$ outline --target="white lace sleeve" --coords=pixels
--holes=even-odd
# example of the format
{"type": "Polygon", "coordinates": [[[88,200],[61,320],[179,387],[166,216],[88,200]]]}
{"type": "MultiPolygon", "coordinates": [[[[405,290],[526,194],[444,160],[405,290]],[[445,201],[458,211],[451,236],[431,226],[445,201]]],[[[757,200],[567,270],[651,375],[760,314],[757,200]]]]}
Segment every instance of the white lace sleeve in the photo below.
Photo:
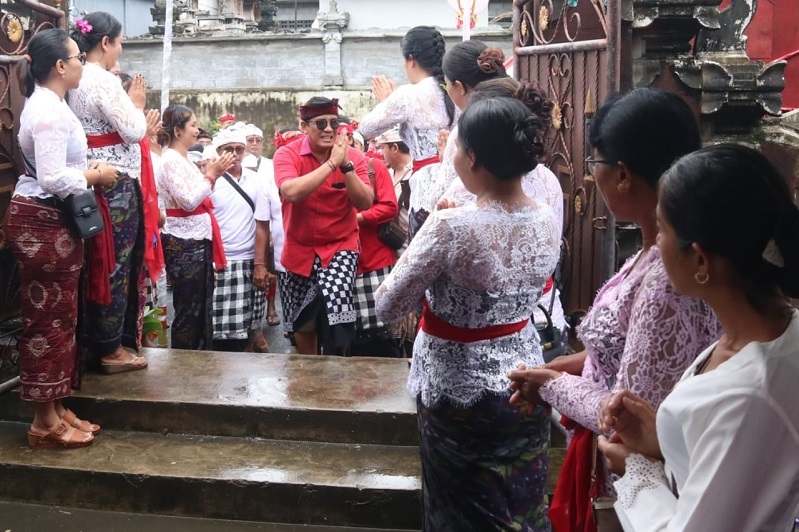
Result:
{"type": "Polygon", "coordinates": [[[44,192],[64,198],[69,195],[85,191],[87,187],[87,182],[82,169],[67,167],[68,149],[76,140],[71,137],[72,129],[71,124],[62,117],[52,113],[41,113],[32,129],[32,134],[35,157],[33,163],[36,168],[37,180],[39,185],[44,192]]]}
{"type": "Polygon", "coordinates": [[[177,157],[164,157],[162,166],[157,177],[158,188],[164,196],[165,208],[170,209],[176,208],[188,211],[192,211],[197,208],[204,199],[211,195],[212,191],[210,183],[205,179],[201,179],[199,170],[185,164],[177,157]]]}
{"type": "Polygon", "coordinates": [[[699,300],[676,295],[661,262],[657,262],[647,275],[632,302],[623,350],[613,389],[607,389],[603,383],[567,374],[551,381],[540,388],[541,397],[559,411],[583,426],[596,431],[600,402],[614,390],[629,389],[657,408],[697,356],[720,335],[719,325],[709,307],[699,300]]]}
{"type": "Polygon", "coordinates": [[[137,144],[143,139],[146,133],[146,119],[142,110],[137,109],[130,98],[116,78],[110,78],[106,82],[106,78],[102,78],[103,83],[99,87],[104,93],[99,100],[99,105],[106,118],[112,127],[122,138],[127,144],[137,144]]]}
{"type": "Polygon", "coordinates": [[[414,114],[414,106],[415,98],[412,85],[401,85],[388,96],[385,100],[381,102],[365,117],[359,123],[359,129],[366,137],[374,137],[397,125],[397,124],[411,121],[414,114]]]}
{"type": "Polygon", "coordinates": [[[431,216],[397,262],[388,278],[384,281],[375,294],[377,315],[385,322],[394,322],[400,320],[417,307],[424,296],[425,290],[430,287],[439,275],[448,268],[448,243],[453,240],[449,226],[445,220],[437,216],[431,216]]]}
{"type": "Polygon", "coordinates": [[[669,483],[664,471],[664,466],[662,462],[654,462],[639,454],[631,454],[626,458],[625,475],[613,484],[617,494],[617,501],[614,506],[624,529],[637,532],[666,530],[668,523],[668,516],[672,514],[677,505],[677,499],[669,487],[669,483]],[[645,521],[645,526],[640,524],[645,521]]]}

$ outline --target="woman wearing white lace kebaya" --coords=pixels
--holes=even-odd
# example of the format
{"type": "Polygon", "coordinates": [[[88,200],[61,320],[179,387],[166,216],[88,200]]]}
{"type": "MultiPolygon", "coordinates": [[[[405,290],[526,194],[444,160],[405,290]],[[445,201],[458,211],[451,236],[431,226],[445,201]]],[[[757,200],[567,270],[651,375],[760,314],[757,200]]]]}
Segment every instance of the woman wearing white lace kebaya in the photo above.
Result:
{"type": "MultiPolygon", "coordinates": [[[[552,101],[546,98],[541,91],[529,85],[521,83],[509,77],[499,77],[480,82],[466,94],[461,95],[456,84],[448,82],[448,89],[454,102],[461,108],[481,99],[499,97],[510,97],[518,99],[523,103],[548,126],[551,122],[552,101]]],[[[522,177],[522,188],[528,196],[551,207],[555,213],[559,226],[559,234],[562,234],[564,215],[563,192],[557,177],[545,166],[540,164],[522,177]]],[[[551,305],[551,317],[554,325],[564,332],[567,326],[560,298],[560,292],[556,289],[551,276],[544,286],[540,304],[549,311],[551,305]]],[[[467,190],[460,179],[456,177],[447,183],[448,187],[436,201],[442,206],[461,206],[475,202],[477,197],[467,190]]],[[[546,323],[546,316],[537,306],[534,313],[534,323],[546,323]]],[[[448,167],[446,154],[441,164],[441,169],[448,167]]],[[[457,136],[457,131],[454,127],[450,137],[457,136]]],[[[445,72],[447,63],[445,59],[445,72]]]]}
{"type": "Polygon", "coordinates": [[[424,530],[549,530],[545,501],[549,420],[541,408],[530,415],[510,406],[506,373],[520,364],[542,364],[541,350],[529,319],[540,295],[541,287],[558,261],[559,227],[551,208],[527,197],[521,187],[521,176],[536,166],[544,124],[516,99],[500,98],[481,101],[467,108],[459,119],[459,145],[454,164],[467,189],[477,195],[476,204],[432,213],[376,294],[377,313],[389,322],[402,318],[425,297],[421,329],[416,339],[408,390],[417,400],[423,470],[424,530]]]}
{"type": "Polygon", "coordinates": [[[433,181],[438,161],[438,135],[440,130],[449,129],[454,119],[454,106],[443,87],[442,62],[445,52],[445,42],[443,36],[434,27],[418,26],[407,32],[401,43],[405,71],[411,83],[396,88],[384,77],[375,77],[372,83],[374,96],[381,102],[359,124],[359,129],[366,137],[374,137],[399,124],[400,137],[410,150],[414,163],[411,181],[411,195],[409,213],[409,230],[411,235],[415,234],[424,222],[434,205],[426,207],[420,203],[419,192],[430,186],[433,181]]]}
{"type": "Polygon", "coordinates": [[[20,293],[23,330],[18,343],[22,399],[33,402],[34,419],[28,432],[29,445],[34,448],[56,447],[73,448],[89,445],[100,427],[78,418],[61,404],[61,400],[69,395],[77,373],[76,327],[78,316],[78,289],[83,260],[83,241],[71,232],[59,199],[86,191],[87,185],[112,186],[118,175],[115,168],[103,162],[92,162],[87,168],[87,143],[82,127],[64,100],[67,90],[77,86],[82,74],[85,57],[63,29],[46,29],[34,34],[28,45],[25,105],[20,117],[19,142],[21,154],[25,158],[27,173],[20,177],[9,206],[5,232],[12,251],[20,266],[20,293]]]}
{"type": "Polygon", "coordinates": [[[116,62],[122,50],[122,26],[112,15],[102,12],[94,12],[77,21],[71,35],[88,60],[79,87],[70,91],[68,98],[69,105],[84,127],[89,145],[89,157],[107,161],[118,168],[121,177],[114,186],[98,192],[98,207],[108,213],[106,230],[89,241],[88,263],[87,300],[82,337],[90,356],[89,363],[108,373],[144,369],[148,360],[138,356],[140,303],[138,293],[141,280],[144,251],[143,233],[140,229],[143,216],[142,197],[139,182],[142,160],[140,142],[146,135],[147,125],[144,113],[145,95],[144,81],[138,74],[134,79],[130,92],[126,93],[117,77],[108,71],[116,62]]]}
{"type": "Polygon", "coordinates": [[[786,182],[760,153],[740,145],[715,145],[683,157],[662,177],[658,210],[658,242],[666,270],[676,291],[708,301],[725,330],[720,340],[700,354],[656,411],[646,400],[623,391],[604,404],[600,415],[604,431],[614,430],[609,439],[600,438],[599,444],[611,467],[624,476],[615,484],[619,499],[614,506],[626,531],[645,532],[663,531],[696,532],[718,531],[791,532],[799,509],[799,401],[795,398],[799,376],[799,313],[787,297],[799,297],[799,211],[793,202],[786,182]]]}
{"type": "MultiPolygon", "coordinates": [[[[657,188],[660,177],[676,158],[700,147],[699,131],[693,114],[687,104],[676,95],[653,89],[637,89],[623,96],[610,98],[597,110],[589,130],[589,141],[594,154],[586,161],[595,178],[598,191],[616,219],[635,222],[642,230],[643,249],[602,287],[577,333],[585,348],[583,352],[556,358],[545,366],[513,371],[511,384],[517,392],[512,400],[524,398],[533,403],[544,401],[563,414],[573,432],[550,509],[554,530],[572,530],[584,523],[592,523],[590,485],[600,402],[614,391],[628,389],[642,395],[654,404],[659,404],[702,349],[720,336],[721,330],[709,306],[701,300],[675,293],[664,268],[660,250],[656,244],[657,226],[654,214],[658,199],[657,188]]],[[[606,475],[601,455],[596,468],[609,492],[613,481],[606,475]]]]}

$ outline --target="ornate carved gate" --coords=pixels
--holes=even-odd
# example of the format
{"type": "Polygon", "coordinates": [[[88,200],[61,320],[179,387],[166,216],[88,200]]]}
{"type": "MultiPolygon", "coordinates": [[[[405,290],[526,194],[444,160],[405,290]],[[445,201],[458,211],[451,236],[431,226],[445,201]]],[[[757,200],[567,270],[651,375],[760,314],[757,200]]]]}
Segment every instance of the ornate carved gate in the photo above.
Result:
{"type": "MultiPolygon", "coordinates": [[[[2,231],[5,215],[17,179],[23,167],[19,154],[16,140],[19,129],[19,117],[24,104],[23,65],[29,39],[37,32],[47,28],[66,27],[66,13],[68,9],[68,0],[51,0],[43,2],[32,0],[0,0],[0,234],[2,231]]],[[[0,322],[17,312],[18,306],[16,299],[18,287],[15,262],[8,249],[0,249],[0,322]]]]}
{"type": "Polygon", "coordinates": [[[593,177],[589,174],[584,161],[590,153],[586,146],[587,128],[598,103],[611,93],[625,87],[620,87],[620,33],[621,23],[618,0],[523,0],[515,0],[513,21],[515,69],[517,79],[539,85],[556,104],[553,114],[553,124],[547,136],[547,165],[560,180],[564,193],[564,238],[568,246],[564,267],[564,307],[567,313],[589,307],[599,286],[615,269],[616,245],[615,224],[598,194],[593,177]]]}

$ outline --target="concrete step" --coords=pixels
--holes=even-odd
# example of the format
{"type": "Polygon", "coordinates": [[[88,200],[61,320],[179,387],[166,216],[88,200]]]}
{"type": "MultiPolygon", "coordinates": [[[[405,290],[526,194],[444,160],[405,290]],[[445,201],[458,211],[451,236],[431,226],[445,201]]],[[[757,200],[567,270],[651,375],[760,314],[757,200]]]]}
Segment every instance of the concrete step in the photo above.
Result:
{"type": "MultiPolygon", "coordinates": [[[[146,370],[114,375],[85,374],[82,386],[66,403],[81,417],[115,430],[250,437],[307,441],[415,446],[418,441],[414,403],[405,392],[408,370],[405,359],[349,358],[297,355],[212,352],[160,349],[144,349],[150,365],[146,370]]],[[[20,400],[16,393],[0,395],[0,419],[29,422],[32,417],[31,405],[20,400]]]]}
{"type": "Polygon", "coordinates": [[[4,531],[23,532],[42,530],[70,532],[140,532],[144,529],[148,532],[353,532],[409,532],[395,529],[383,529],[305,525],[191,518],[85,509],[0,501],[0,526],[4,531]]]}
{"type": "Polygon", "coordinates": [[[407,529],[419,529],[421,473],[417,448],[394,445],[368,445],[271,440],[104,430],[89,448],[65,451],[31,451],[26,444],[27,423],[0,422],[0,500],[91,509],[198,518],[315,525],[407,529]]]}

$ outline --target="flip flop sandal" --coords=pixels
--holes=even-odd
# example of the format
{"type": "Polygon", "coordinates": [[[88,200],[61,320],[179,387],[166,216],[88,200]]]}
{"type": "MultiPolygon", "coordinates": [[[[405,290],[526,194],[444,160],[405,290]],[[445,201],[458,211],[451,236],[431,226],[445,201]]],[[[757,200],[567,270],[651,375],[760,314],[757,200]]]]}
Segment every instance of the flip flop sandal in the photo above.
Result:
{"type": "Polygon", "coordinates": [[[275,326],[280,325],[281,321],[277,313],[269,313],[267,316],[267,324],[270,326],[275,326]]]}
{"type": "Polygon", "coordinates": [[[102,373],[109,375],[140,370],[147,368],[148,362],[145,358],[143,364],[138,361],[144,358],[142,357],[135,356],[132,359],[123,363],[111,363],[101,362],[100,366],[102,373]]]}
{"type": "MultiPolygon", "coordinates": [[[[83,430],[81,427],[82,420],[81,420],[69,409],[67,409],[61,419],[70,426],[74,428],[79,430],[83,430]]],[[[96,435],[100,432],[101,426],[93,423],[89,422],[90,427],[91,427],[89,431],[83,431],[85,432],[89,432],[94,435],[96,435]]]]}
{"type": "Polygon", "coordinates": [[[70,449],[86,447],[93,443],[94,437],[91,433],[84,433],[73,427],[69,426],[62,418],[58,424],[52,431],[45,435],[36,434],[29,430],[28,433],[28,440],[29,446],[33,449],[50,449],[57,448],[70,449]],[[75,441],[71,439],[77,431],[85,435],[84,439],[75,441]]]}

